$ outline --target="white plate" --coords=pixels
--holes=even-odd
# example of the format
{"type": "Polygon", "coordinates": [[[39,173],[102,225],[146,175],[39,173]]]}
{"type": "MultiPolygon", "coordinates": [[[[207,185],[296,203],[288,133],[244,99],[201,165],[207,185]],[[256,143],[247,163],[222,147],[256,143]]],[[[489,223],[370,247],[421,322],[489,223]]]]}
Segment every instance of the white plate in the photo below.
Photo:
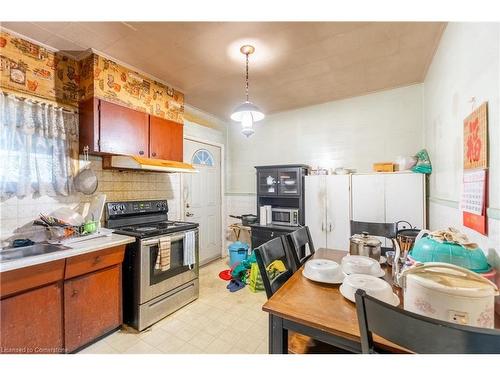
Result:
{"type": "Polygon", "coordinates": [[[304,268],[302,271],[303,276],[308,279],[317,282],[331,284],[341,284],[347,275],[346,275],[343,271],[339,279],[333,280],[327,280],[316,278],[306,273],[304,268]]]}
{"type": "MultiPolygon", "coordinates": [[[[343,287],[344,285],[342,284],[339,288],[339,290],[342,296],[350,301],[355,303],[355,297],[353,296],[348,295],[343,287]]],[[[393,306],[397,306],[401,303],[400,302],[399,298],[394,292],[392,296],[392,301],[388,302],[389,301],[381,301],[388,303],[393,306]]]]}

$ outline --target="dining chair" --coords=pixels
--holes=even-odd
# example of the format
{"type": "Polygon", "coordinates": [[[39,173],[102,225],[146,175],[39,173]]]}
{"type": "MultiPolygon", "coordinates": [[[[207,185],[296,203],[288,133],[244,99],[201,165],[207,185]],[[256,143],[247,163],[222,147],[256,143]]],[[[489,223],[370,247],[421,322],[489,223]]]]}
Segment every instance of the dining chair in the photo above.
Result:
{"type": "Polygon", "coordinates": [[[373,236],[383,237],[389,239],[393,245],[392,247],[382,247],[381,251],[384,256],[385,252],[394,248],[394,243],[396,240],[398,229],[398,223],[388,223],[366,222],[356,221],[350,220],[350,228],[351,236],[355,234],[360,234],[366,232],[373,236]]]}
{"type": "Polygon", "coordinates": [[[280,236],[273,239],[254,249],[257,263],[260,271],[267,297],[269,298],[292,276],[293,272],[292,262],[289,255],[283,236],[280,236]]]}
{"type": "Polygon", "coordinates": [[[357,313],[360,333],[362,354],[371,354],[376,353],[373,340],[373,333],[415,353],[428,354],[500,354],[500,330],[481,328],[466,326],[422,316],[385,303],[366,294],[365,290],[357,289],[355,296],[357,313]]]}
{"type": "Polygon", "coordinates": [[[289,251],[293,262],[292,265],[294,273],[298,269],[314,254],[315,250],[311,234],[309,228],[306,226],[300,228],[289,234],[285,235],[286,244],[288,245],[289,251]],[[309,249],[309,253],[307,256],[305,250],[307,245],[309,249]]]}

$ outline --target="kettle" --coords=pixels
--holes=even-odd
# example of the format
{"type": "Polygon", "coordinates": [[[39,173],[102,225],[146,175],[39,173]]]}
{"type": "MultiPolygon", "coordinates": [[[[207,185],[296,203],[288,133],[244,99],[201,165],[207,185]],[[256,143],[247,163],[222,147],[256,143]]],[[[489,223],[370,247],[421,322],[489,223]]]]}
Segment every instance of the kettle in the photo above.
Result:
{"type": "Polygon", "coordinates": [[[359,255],[369,257],[379,261],[381,254],[381,241],[375,237],[369,236],[369,232],[362,232],[362,234],[357,234],[353,235],[350,239],[350,243],[349,250],[350,255],[359,255]]]}

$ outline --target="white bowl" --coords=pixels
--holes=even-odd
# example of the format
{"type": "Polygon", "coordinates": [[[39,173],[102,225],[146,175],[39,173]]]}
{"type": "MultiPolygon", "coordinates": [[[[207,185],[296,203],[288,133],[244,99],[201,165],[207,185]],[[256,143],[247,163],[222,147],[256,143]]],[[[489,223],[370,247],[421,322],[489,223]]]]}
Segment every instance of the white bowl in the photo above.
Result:
{"type": "Polygon", "coordinates": [[[362,274],[353,274],[346,276],[342,284],[339,289],[342,295],[350,301],[355,302],[355,292],[359,289],[363,289],[368,295],[387,303],[396,306],[400,303],[398,296],[393,291],[389,283],[381,279],[374,276],[362,274]]]}
{"type": "Polygon", "coordinates": [[[385,271],[381,267],[378,261],[374,259],[365,256],[353,255],[347,255],[342,260],[342,267],[343,271],[347,274],[365,274],[374,276],[381,277],[385,275],[385,271]]]}
{"type": "Polygon", "coordinates": [[[345,275],[342,269],[338,263],[331,260],[325,259],[312,259],[307,261],[304,267],[303,273],[304,277],[314,281],[333,284],[338,284],[343,282],[345,275]]]}

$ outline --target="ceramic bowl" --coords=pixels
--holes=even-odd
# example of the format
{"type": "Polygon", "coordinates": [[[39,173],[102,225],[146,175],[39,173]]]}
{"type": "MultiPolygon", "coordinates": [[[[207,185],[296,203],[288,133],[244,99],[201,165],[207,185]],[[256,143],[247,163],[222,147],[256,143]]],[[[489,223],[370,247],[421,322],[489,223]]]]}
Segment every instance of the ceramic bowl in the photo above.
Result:
{"type": "Polygon", "coordinates": [[[346,276],[340,288],[341,294],[350,301],[355,302],[355,292],[359,289],[365,290],[367,294],[375,298],[392,305],[395,306],[399,305],[399,299],[392,289],[389,283],[381,279],[374,276],[363,274],[352,274],[346,276]]]}
{"type": "Polygon", "coordinates": [[[303,274],[308,279],[319,282],[336,284],[341,283],[346,275],[345,275],[340,266],[337,262],[331,260],[325,259],[311,259],[305,263],[303,274]]]}
{"type": "Polygon", "coordinates": [[[343,271],[347,274],[365,274],[380,277],[384,276],[385,274],[377,260],[364,256],[354,255],[345,256],[342,260],[342,267],[343,271]]]}

